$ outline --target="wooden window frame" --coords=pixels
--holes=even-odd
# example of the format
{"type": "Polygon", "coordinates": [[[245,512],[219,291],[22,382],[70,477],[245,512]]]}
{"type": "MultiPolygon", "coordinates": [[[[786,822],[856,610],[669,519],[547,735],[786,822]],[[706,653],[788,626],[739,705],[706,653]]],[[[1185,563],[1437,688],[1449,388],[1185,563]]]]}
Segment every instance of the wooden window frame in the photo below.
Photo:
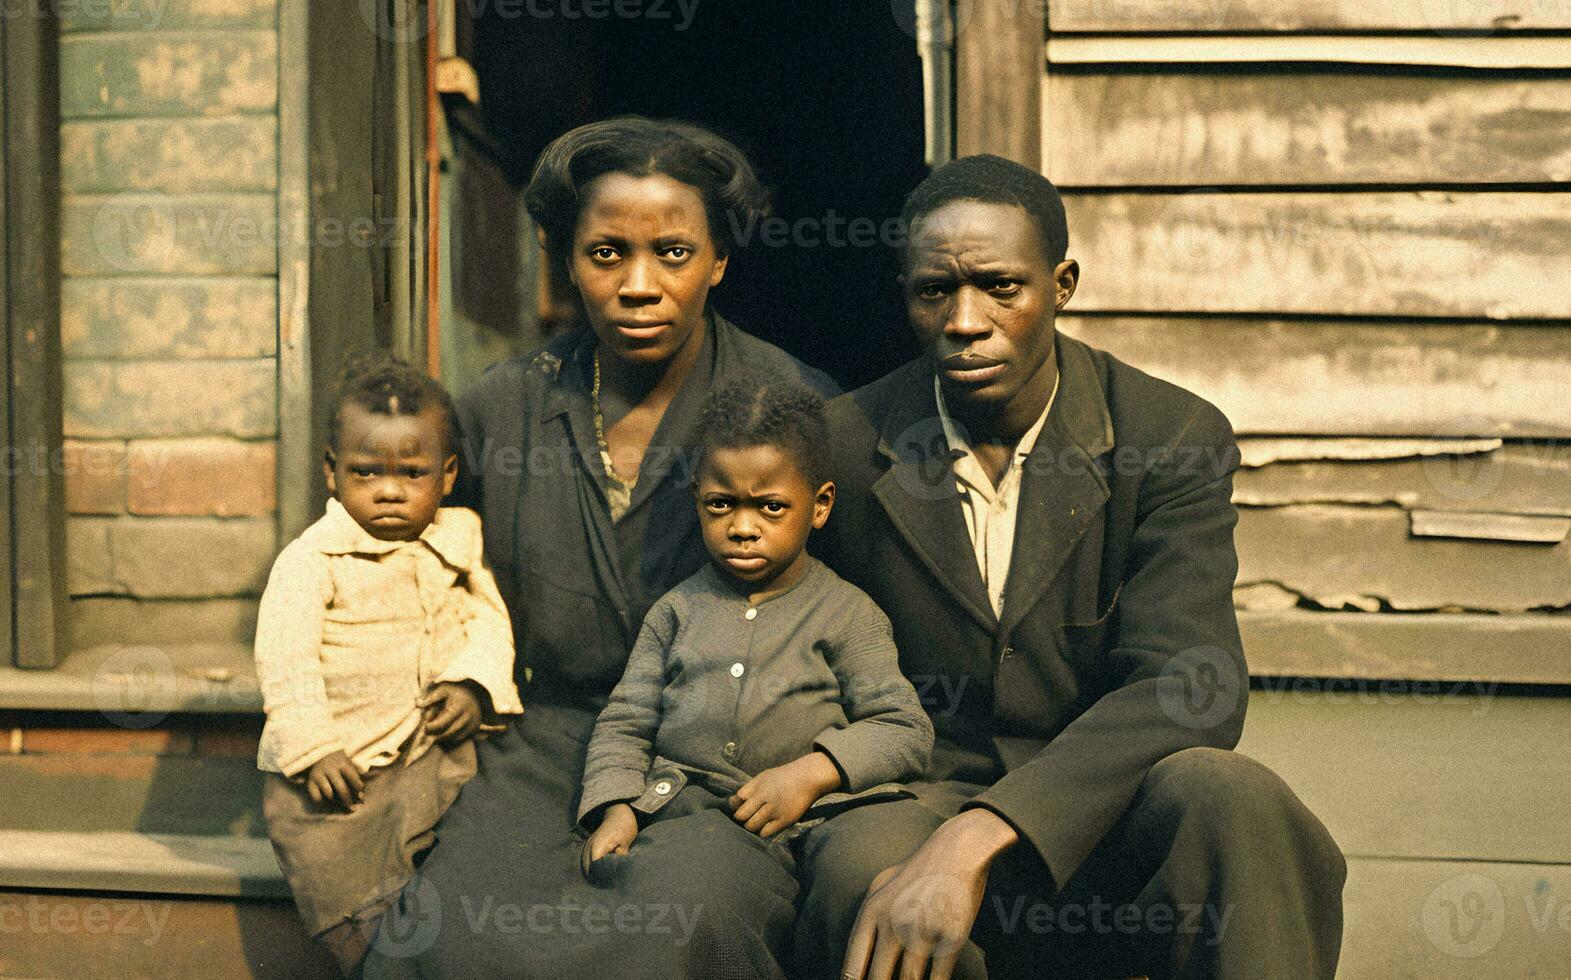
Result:
{"type": "Polygon", "coordinates": [[[3,228],[0,247],[3,251],[4,289],[0,293],[7,381],[0,407],[6,432],[5,477],[0,483],[6,520],[0,522],[0,545],[10,559],[0,610],[0,640],[7,648],[4,660],[21,668],[55,667],[61,652],[66,599],[61,359],[59,322],[60,236],[58,25],[46,0],[33,0],[27,13],[0,18],[0,85],[3,89],[3,148],[0,152],[3,228]]]}

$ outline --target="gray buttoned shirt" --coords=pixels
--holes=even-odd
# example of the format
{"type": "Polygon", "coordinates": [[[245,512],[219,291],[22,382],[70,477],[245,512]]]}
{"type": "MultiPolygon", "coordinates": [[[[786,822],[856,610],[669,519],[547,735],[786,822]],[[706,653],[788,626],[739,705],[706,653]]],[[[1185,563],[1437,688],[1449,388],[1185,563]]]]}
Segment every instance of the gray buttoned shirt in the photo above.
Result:
{"type": "Polygon", "coordinates": [[[628,802],[645,813],[654,813],[691,780],[727,797],[756,774],[819,749],[831,757],[842,774],[844,791],[819,800],[817,811],[895,789],[887,783],[918,778],[928,765],[934,730],[910,682],[901,674],[890,621],[867,595],[812,558],[808,569],[792,590],[755,604],[709,564],[658,600],[647,614],[622,678],[598,720],[588,750],[579,820],[611,802],[628,802]]]}

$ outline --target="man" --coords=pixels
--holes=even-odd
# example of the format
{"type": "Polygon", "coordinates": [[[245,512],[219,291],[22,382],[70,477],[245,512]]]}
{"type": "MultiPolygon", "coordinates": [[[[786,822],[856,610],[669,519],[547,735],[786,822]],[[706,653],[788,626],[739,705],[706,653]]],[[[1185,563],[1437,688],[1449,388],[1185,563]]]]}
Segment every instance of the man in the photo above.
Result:
{"type": "Polygon", "coordinates": [[[1228,420],[1208,402],[1055,332],[1054,321],[1078,284],[1061,199],[1045,177],[997,157],[980,156],[943,166],[910,194],[903,216],[910,232],[902,279],[908,311],[926,356],[829,406],[833,470],[841,494],[821,549],[835,570],[873,595],[894,623],[903,669],[921,693],[938,731],[930,782],[913,787],[916,798],[843,814],[807,838],[802,858],[808,889],[797,928],[797,961],[806,975],[861,978],[1131,976],[1332,978],[1340,947],[1343,858],[1327,832],[1274,773],[1234,752],[1247,704],[1247,675],[1230,594],[1236,572],[1230,480],[1238,457],[1228,420]]]}

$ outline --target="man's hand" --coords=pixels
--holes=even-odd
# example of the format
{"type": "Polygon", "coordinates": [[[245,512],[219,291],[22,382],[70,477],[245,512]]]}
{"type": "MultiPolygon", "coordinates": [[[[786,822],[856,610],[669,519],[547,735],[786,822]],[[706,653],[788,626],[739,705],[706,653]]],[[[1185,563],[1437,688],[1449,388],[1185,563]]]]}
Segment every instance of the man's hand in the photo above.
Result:
{"type": "Polygon", "coordinates": [[[871,884],[851,934],[842,971],[843,980],[948,980],[977,917],[993,859],[1018,841],[1018,834],[995,813],[973,808],[945,822],[906,863],[886,869],[871,884]]]}
{"type": "Polygon", "coordinates": [[[638,830],[636,815],[627,803],[612,803],[605,808],[600,824],[585,844],[586,866],[611,853],[625,855],[636,838],[638,830]]]}
{"type": "Polygon", "coordinates": [[[752,832],[768,838],[793,824],[821,797],[841,785],[841,775],[833,762],[825,753],[815,751],[787,764],[763,771],[744,784],[729,800],[733,818],[752,832]]]}
{"type": "Polygon", "coordinates": [[[443,682],[434,685],[419,703],[424,713],[427,733],[435,740],[447,745],[456,744],[472,736],[478,728],[482,719],[482,711],[479,699],[468,683],[443,682]]]}
{"type": "Polygon", "coordinates": [[[357,768],[342,750],[338,750],[319,760],[308,769],[305,782],[312,801],[318,804],[337,803],[347,810],[353,810],[364,799],[364,785],[362,777],[357,768]]]}

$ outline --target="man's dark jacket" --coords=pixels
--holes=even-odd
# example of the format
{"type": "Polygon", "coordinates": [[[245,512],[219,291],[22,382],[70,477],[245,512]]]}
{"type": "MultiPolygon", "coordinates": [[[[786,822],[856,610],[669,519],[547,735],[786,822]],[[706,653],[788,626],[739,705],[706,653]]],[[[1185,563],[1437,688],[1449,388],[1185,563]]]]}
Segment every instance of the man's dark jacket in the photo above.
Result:
{"type": "Polygon", "coordinates": [[[1238,453],[1229,422],[1214,405],[1075,340],[1057,335],[1060,387],[1024,473],[1015,538],[1001,618],[991,610],[967,532],[927,362],[919,360],[829,404],[831,471],[839,490],[831,518],[814,547],[843,576],[871,594],[893,621],[903,670],[918,688],[938,730],[931,778],[991,786],[967,805],[987,807],[1008,821],[1040,855],[1060,887],[1127,809],[1150,766],[1172,753],[1194,746],[1233,748],[1240,734],[1247,701],[1247,677],[1231,595],[1237,568],[1231,486],[1238,453]]]}

